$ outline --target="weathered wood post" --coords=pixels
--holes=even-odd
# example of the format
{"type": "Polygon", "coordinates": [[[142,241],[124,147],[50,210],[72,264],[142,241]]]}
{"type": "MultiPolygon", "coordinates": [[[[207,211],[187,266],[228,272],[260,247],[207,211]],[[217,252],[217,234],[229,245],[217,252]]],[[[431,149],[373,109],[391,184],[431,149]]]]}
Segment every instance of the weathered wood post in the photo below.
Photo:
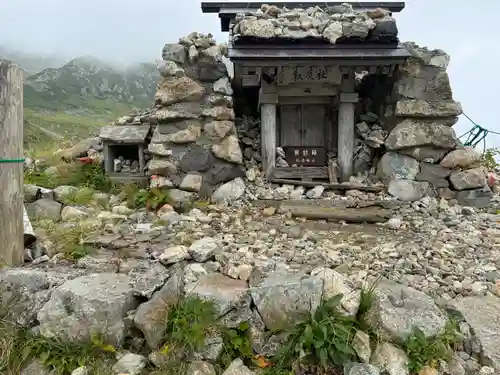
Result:
{"type": "Polygon", "coordinates": [[[0,59],[0,244],[0,263],[9,266],[23,263],[24,258],[23,186],[23,81],[21,69],[9,61],[0,59]]]}
{"type": "Polygon", "coordinates": [[[342,80],[340,98],[338,117],[338,156],[337,160],[340,171],[341,182],[348,182],[353,172],[353,163],[355,140],[355,104],[358,100],[358,96],[354,89],[354,71],[349,68],[344,69],[344,76],[342,80]]]}
{"type": "Polygon", "coordinates": [[[275,165],[276,157],[276,104],[270,104],[266,103],[261,105],[261,141],[262,163],[263,171],[266,179],[271,179],[275,165]]]}

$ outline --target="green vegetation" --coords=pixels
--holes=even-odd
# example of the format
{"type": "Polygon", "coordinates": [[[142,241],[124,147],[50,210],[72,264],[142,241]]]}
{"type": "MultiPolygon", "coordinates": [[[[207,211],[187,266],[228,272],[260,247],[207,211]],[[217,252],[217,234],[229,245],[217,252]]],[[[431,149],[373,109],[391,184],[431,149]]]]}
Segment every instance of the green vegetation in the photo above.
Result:
{"type": "Polygon", "coordinates": [[[144,189],[138,189],[134,192],[132,188],[127,188],[127,203],[129,207],[134,209],[141,208],[147,208],[148,210],[155,211],[162,207],[162,206],[171,202],[171,199],[169,198],[168,189],[153,188],[148,190],[144,189]]]}
{"type": "Polygon", "coordinates": [[[250,327],[247,321],[240,323],[236,328],[222,328],[224,347],[219,359],[221,366],[228,367],[235,358],[239,358],[248,366],[252,366],[254,358],[250,337],[250,327]]]}
{"type": "Polygon", "coordinates": [[[76,260],[88,254],[93,250],[91,248],[81,243],[86,237],[97,229],[91,222],[83,221],[77,221],[60,225],[59,224],[49,220],[41,220],[33,223],[38,230],[43,232],[45,238],[51,241],[54,247],[54,253],[62,253],[67,260],[76,260]]]}
{"type": "Polygon", "coordinates": [[[484,152],[482,156],[481,163],[481,165],[485,167],[489,170],[494,170],[500,166],[496,159],[500,154],[500,149],[496,148],[492,149],[489,149],[484,152]]]}
{"type": "Polygon", "coordinates": [[[73,163],[68,163],[57,166],[57,171],[53,174],[49,174],[45,172],[39,172],[26,170],[24,176],[24,184],[31,184],[48,188],[54,188],[58,186],[67,185],[78,187],[86,187],[100,191],[107,192],[113,189],[114,185],[100,165],[93,163],[89,164],[73,163]]]}
{"type": "Polygon", "coordinates": [[[343,296],[341,294],[324,301],[311,315],[308,320],[295,326],[292,330],[287,343],[279,352],[276,358],[272,360],[273,366],[282,371],[290,370],[298,360],[299,362],[321,367],[324,371],[331,367],[340,367],[347,363],[356,359],[357,355],[352,346],[352,340],[356,332],[357,326],[356,320],[346,316],[341,313],[338,308],[341,300],[343,296]]]}
{"type": "Polygon", "coordinates": [[[417,374],[420,370],[426,366],[436,368],[440,360],[449,361],[449,347],[453,348],[458,343],[460,336],[456,323],[452,321],[449,321],[446,326],[444,332],[437,337],[430,339],[426,338],[425,334],[418,328],[414,328],[411,336],[404,342],[404,349],[409,358],[409,368],[411,372],[417,374]]]}

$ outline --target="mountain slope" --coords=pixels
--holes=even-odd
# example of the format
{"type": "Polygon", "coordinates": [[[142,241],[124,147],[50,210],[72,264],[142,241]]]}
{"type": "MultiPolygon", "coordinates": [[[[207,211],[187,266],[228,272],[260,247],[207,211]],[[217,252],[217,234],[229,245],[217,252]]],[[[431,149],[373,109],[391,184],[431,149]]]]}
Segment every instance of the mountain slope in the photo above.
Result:
{"type": "Polygon", "coordinates": [[[129,113],[136,108],[146,108],[152,106],[159,76],[155,64],[139,64],[125,70],[116,69],[90,57],[81,57],[70,61],[59,68],[49,68],[26,78],[24,86],[25,128],[25,145],[31,147],[36,144],[49,142],[58,140],[51,135],[57,134],[66,139],[72,139],[84,137],[91,133],[97,132],[98,128],[122,115],[129,113]]]}

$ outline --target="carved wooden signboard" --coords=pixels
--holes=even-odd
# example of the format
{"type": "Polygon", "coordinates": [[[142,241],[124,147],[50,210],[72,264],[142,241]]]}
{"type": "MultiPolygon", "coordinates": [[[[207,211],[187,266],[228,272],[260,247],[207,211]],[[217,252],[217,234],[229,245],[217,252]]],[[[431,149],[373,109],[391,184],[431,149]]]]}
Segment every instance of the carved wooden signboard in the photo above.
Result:
{"type": "Polygon", "coordinates": [[[279,68],[278,73],[278,79],[277,81],[278,85],[302,84],[321,83],[329,83],[333,85],[340,85],[342,79],[342,75],[338,66],[318,66],[309,65],[305,66],[295,66],[291,67],[287,66],[279,68]]]}
{"type": "Polygon", "coordinates": [[[301,147],[286,147],[284,151],[285,151],[286,160],[290,166],[296,165],[297,166],[326,166],[326,150],[322,147],[301,147]]]}

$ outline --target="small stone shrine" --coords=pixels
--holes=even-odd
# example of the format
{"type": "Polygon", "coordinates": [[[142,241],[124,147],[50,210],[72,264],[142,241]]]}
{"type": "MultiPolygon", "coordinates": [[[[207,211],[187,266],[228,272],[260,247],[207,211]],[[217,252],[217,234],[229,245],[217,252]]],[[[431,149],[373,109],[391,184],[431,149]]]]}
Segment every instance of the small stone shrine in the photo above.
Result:
{"type": "Polygon", "coordinates": [[[219,12],[222,31],[229,31],[228,56],[234,64],[235,75],[233,84],[242,87],[243,92],[258,88],[258,105],[260,109],[263,171],[267,179],[278,178],[289,178],[306,180],[336,178],[338,165],[340,181],[348,181],[352,174],[355,145],[356,106],[360,98],[356,88],[356,73],[378,74],[388,81],[397,69],[410,55],[399,43],[396,24],[391,15],[403,9],[405,3],[376,4],[326,3],[300,3],[301,9],[292,9],[297,3],[273,3],[269,5],[257,3],[202,3],[203,12],[219,12]]]}
{"type": "Polygon", "coordinates": [[[151,135],[151,130],[150,126],[144,125],[128,125],[124,126],[106,126],[101,129],[100,135],[104,148],[104,164],[105,170],[111,179],[117,182],[124,183],[136,182],[143,185],[147,184],[148,179],[145,172],[147,159],[149,157],[146,152],[151,135]]]}

